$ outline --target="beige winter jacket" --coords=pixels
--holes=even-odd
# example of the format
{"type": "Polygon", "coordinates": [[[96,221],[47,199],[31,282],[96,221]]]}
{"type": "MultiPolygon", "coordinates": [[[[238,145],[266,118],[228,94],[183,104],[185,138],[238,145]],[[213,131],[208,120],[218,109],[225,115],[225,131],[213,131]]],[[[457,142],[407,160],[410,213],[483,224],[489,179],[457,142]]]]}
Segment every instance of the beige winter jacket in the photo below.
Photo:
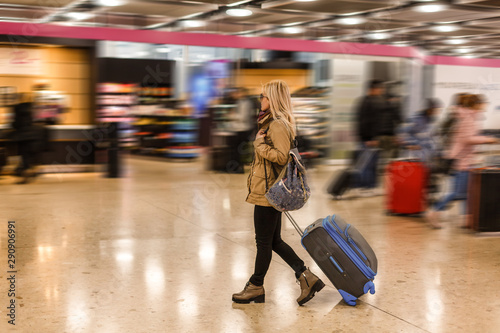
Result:
{"type": "Polygon", "coordinates": [[[259,130],[269,128],[265,137],[254,140],[254,148],[255,154],[251,169],[247,182],[249,193],[245,202],[261,206],[271,206],[265,197],[266,189],[266,175],[264,167],[264,159],[266,160],[267,178],[268,187],[272,186],[276,179],[275,172],[277,176],[289,160],[289,151],[291,147],[291,134],[284,123],[273,119],[271,113],[259,122],[259,130]]]}

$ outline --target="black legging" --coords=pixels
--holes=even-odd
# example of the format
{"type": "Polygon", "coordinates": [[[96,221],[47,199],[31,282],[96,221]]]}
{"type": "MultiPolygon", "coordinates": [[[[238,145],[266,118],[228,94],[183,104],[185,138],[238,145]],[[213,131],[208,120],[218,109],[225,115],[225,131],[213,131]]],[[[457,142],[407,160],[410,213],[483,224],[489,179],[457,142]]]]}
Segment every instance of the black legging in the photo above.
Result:
{"type": "Polygon", "coordinates": [[[255,268],[254,273],[250,279],[251,283],[257,286],[263,285],[265,276],[268,270],[272,257],[272,251],[276,252],[295,272],[298,278],[302,272],[306,270],[304,263],[297,255],[292,248],[281,239],[281,213],[272,207],[265,207],[256,205],[254,211],[254,224],[256,237],[257,253],[255,263],[255,268]]]}

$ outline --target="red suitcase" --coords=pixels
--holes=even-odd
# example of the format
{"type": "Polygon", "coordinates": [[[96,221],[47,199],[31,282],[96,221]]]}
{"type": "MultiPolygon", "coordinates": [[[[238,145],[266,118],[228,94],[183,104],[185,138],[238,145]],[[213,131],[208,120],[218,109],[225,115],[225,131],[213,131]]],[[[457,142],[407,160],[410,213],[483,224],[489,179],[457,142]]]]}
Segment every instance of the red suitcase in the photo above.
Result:
{"type": "Polygon", "coordinates": [[[386,206],[388,214],[406,214],[410,215],[423,213],[426,209],[427,185],[429,172],[427,168],[423,163],[414,161],[394,161],[387,166],[385,183],[386,187],[386,206]]]}

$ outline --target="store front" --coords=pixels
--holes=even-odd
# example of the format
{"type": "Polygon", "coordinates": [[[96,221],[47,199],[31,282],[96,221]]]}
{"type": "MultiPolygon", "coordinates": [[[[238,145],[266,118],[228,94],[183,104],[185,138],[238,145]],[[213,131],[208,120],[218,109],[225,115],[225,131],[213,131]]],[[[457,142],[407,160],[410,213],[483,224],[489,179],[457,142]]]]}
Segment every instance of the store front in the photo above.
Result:
{"type": "MultiPolygon", "coordinates": [[[[195,46],[192,41],[186,39],[186,45],[140,42],[79,40],[83,45],[64,45],[61,38],[43,38],[43,43],[34,43],[39,37],[29,37],[30,43],[15,46],[16,54],[7,42],[1,49],[13,58],[26,51],[24,56],[30,59],[31,70],[27,64],[19,65],[17,69],[4,66],[0,75],[2,91],[31,92],[41,104],[35,113],[37,118],[44,118],[53,133],[51,137],[56,151],[45,155],[43,163],[53,165],[106,163],[115,165],[111,174],[119,176],[120,155],[124,151],[139,155],[151,155],[183,161],[191,161],[204,154],[211,154],[213,147],[229,147],[236,102],[229,98],[232,90],[244,88],[254,106],[253,113],[258,113],[258,98],[262,84],[274,79],[283,79],[290,85],[299,134],[312,157],[323,163],[337,163],[349,158],[351,152],[356,146],[354,123],[357,99],[364,94],[366,81],[375,78],[388,82],[397,83],[403,114],[416,110],[415,101],[422,100],[420,90],[412,86],[412,81],[419,72],[409,55],[403,52],[401,56],[381,56],[379,50],[372,55],[356,55],[321,52],[321,48],[312,52],[300,52],[301,45],[293,46],[296,51],[287,51],[241,48],[242,45],[256,45],[255,41],[245,44],[239,36],[235,47],[195,46]]],[[[3,129],[8,129],[12,120],[12,113],[4,102],[1,121],[3,129]]]]}
{"type": "MultiPolygon", "coordinates": [[[[15,117],[13,105],[20,102],[33,102],[32,120],[35,124],[45,127],[47,143],[39,157],[39,163],[46,166],[46,171],[63,172],[68,171],[67,165],[80,166],[79,171],[96,164],[95,153],[96,140],[92,140],[96,129],[94,110],[95,92],[94,61],[95,43],[91,41],[79,41],[59,39],[33,38],[32,43],[20,44],[4,43],[0,44],[0,57],[2,61],[0,68],[0,121],[2,146],[9,157],[17,155],[17,144],[12,139],[14,135],[12,125],[15,117]]],[[[73,166],[70,170],[76,170],[73,166]]]]}
{"type": "MultiPolygon", "coordinates": [[[[98,43],[99,56],[107,60],[140,59],[160,63],[171,61],[170,70],[152,71],[153,67],[143,66],[142,78],[151,78],[156,75],[157,79],[169,83],[170,99],[180,101],[185,111],[174,111],[192,118],[191,129],[198,132],[198,137],[184,143],[187,147],[225,145],[223,137],[229,135],[231,114],[236,106],[225,99],[225,94],[233,88],[245,88],[255,102],[262,84],[274,79],[283,79],[290,85],[299,134],[309,142],[308,147],[326,162],[347,158],[350,150],[355,148],[354,119],[357,99],[364,94],[366,81],[375,78],[391,83],[397,83],[397,91],[403,102],[401,108],[404,113],[408,113],[411,76],[411,63],[405,59],[393,57],[377,57],[350,55],[340,55],[311,52],[277,52],[265,50],[191,46],[103,41],[98,43]],[[210,115],[210,122],[203,120],[210,115]]],[[[149,118],[155,113],[157,122],[140,119],[135,125],[139,139],[135,144],[140,151],[161,155],[168,150],[170,135],[168,128],[147,130],[147,126],[160,125],[162,120],[158,118],[162,110],[180,108],[167,104],[165,100],[147,100],[148,108],[138,93],[138,103],[130,115],[149,118]],[[144,142],[148,142],[151,147],[145,147],[144,142]]],[[[115,83],[131,82],[126,77],[115,83]]],[[[137,78],[135,84],[142,85],[137,78]]]]}

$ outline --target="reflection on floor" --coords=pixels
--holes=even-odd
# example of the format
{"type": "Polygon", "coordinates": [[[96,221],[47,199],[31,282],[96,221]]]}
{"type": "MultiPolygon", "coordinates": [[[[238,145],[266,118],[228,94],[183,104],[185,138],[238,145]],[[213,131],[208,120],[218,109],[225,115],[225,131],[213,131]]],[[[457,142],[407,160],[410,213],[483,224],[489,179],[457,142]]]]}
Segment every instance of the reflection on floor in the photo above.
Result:
{"type": "Polygon", "coordinates": [[[283,237],[328,285],[313,300],[300,308],[296,303],[299,291],[293,272],[275,255],[266,280],[266,304],[239,305],[231,303],[231,294],[241,290],[252,272],[255,250],[252,220],[252,206],[244,202],[246,195],[246,175],[228,175],[205,171],[202,162],[174,163],[129,159],[125,178],[108,179],[97,173],[43,175],[30,185],[15,185],[15,179],[7,176],[0,178],[0,226],[0,280],[1,332],[259,332],[500,332],[500,243],[497,238],[478,237],[460,228],[458,215],[450,212],[442,230],[432,230],[419,218],[384,216],[383,196],[340,201],[334,201],[323,191],[332,175],[332,167],[320,167],[310,173],[313,195],[305,208],[293,214],[303,228],[320,217],[336,213],[357,226],[376,251],[379,263],[375,295],[364,295],[355,307],[347,306],[300,245],[298,234],[288,222],[284,223],[283,237]],[[8,325],[9,288],[7,258],[9,220],[16,220],[16,278],[15,282],[16,326],[8,325]]]}

